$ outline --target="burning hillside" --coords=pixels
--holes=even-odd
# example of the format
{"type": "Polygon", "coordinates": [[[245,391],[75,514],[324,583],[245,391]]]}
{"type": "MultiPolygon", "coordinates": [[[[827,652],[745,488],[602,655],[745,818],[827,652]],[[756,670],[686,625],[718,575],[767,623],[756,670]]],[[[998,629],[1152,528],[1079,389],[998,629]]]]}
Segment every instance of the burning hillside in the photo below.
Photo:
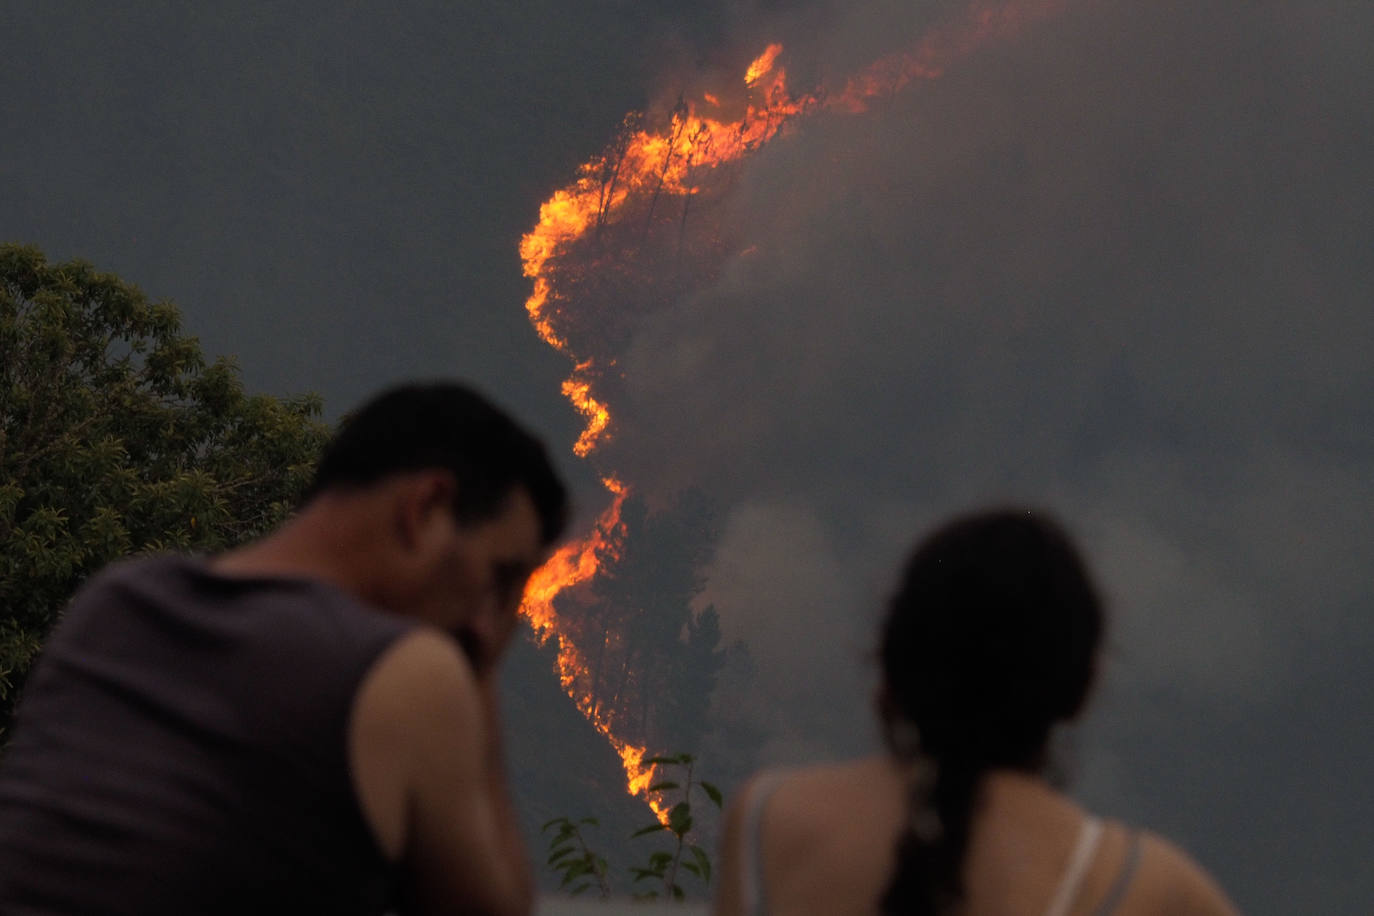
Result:
{"type": "MultiPolygon", "coordinates": [[[[1000,4],[978,3],[959,17],[921,37],[907,52],[887,56],[851,77],[835,92],[821,86],[800,91],[789,85],[784,46],[772,43],[748,65],[733,97],[680,98],[668,111],[627,115],[604,153],[580,165],[575,180],[557,191],[540,207],[539,222],[523,237],[520,248],[525,273],[534,285],[525,307],[539,336],[575,364],[562,389],[587,424],[572,449],[578,456],[597,462],[599,446],[617,432],[612,410],[621,383],[618,362],[640,317],[714,279],[731,251],[728,227],[720,225],[718,205],[733,185],[744,160],[810,118],[864,113],[874,100],[937,77],[956,60],[981,45],[1016,34],[1027,22],[1058,11],[1063,0],[1027,0],[1000,4]]],[[[620,516],[631,487],[612,470],[601,470],[610,501],[587,536],[564,547],[534,576],[523,609],[540,640],[557,640],[559,677],[566,692],[622,755],[631,794],[645,793],[652,774],[641,766],[646,748],[620,728],[613,704],[603,704],[589,658],[623,637],[613,632],[581,632],[579,621],[560,618],[553,603],[563,591],[589,582],[621,556],[625,529],[620,516]]]]}

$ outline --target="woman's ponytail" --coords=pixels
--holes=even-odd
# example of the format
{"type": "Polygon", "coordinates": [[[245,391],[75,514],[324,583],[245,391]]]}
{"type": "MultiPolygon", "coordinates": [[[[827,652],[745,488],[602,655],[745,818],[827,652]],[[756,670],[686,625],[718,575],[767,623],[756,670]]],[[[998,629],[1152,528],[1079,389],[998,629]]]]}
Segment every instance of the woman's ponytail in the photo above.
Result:
{"type": "Polygon", "coordinates": [[[896,849],[896,865],[892,879],[882,899],[882,912],[888,916],[935,916],[946,911],[963,896],[962,869],[968,846],[982,772],[981,767],[953,759],[938,761],[920,755],[911,767],[907,815],[896,849]]]}

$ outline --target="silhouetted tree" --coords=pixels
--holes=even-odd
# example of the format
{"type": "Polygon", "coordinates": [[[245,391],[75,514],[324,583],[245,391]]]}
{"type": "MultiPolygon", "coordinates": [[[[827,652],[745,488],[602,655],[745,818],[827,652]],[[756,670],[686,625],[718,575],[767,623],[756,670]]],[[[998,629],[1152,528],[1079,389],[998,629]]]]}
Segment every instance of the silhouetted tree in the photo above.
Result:
{"type": "Polygon", "coordinates": [[[643,115],[639,112],[631,112],[626,115],[616,133],[615,137],[603,156],[598,174],[598,209],[594,237],[598,240],[608,223],[624,161],[632,143],[642,124],[643,115]]]}
{"type": "Polygon", "coordinates": [[[680,94],[677,102],[670,114],[670,124],[669,139],[650,200],[645,222],[644,231],[646,235],[651,230],[653,217],[658,201],[661,195],[666,178],[674,159],[679,153],[679,146],[686,128],[690,111],[684,96],[680,94]]]}
{"type": "Polygon", "coordinates": [[[660,747],[687,746],[705,732],[712,688],[723,661],[718,618],[713,608],[695,612],[692,605],[704,586],[704,567],[715,539],[714,516],[709,503],[699,491],[687,491],[672,506],[650,514],[642,499],[631,497],[621,511],[626,530],[623,555],[599,577],[586,600],[576,607],[560,603],[560,613],[580,615],[589,668],[589,687],[596,710],[639,737],[634,740],[660,747]]]}

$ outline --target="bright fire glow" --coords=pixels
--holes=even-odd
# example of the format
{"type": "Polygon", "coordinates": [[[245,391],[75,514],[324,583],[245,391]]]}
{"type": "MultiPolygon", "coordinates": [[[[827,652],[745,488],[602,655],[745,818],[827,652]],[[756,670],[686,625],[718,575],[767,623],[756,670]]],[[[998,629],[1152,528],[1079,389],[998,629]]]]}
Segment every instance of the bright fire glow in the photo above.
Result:
{"type": "Polygon", "coordinates": [[[744,80],[746,87],[753,88],[761,78],[772,70],[776,60],[783,49],[782,44],[772,43],[751,63],[746,72],[744,80]]]}
{"type": "MultiPolygon", "coordinates": [[[[787,87],[785,69],[778,64],[784,46],[772,43],[748,66],[734,110],[744,112],[731,120],[700,113],[698,103],[684,98],[657,128],[644,127],[639,116],[627,116],[621,133],[607,152],[581,165],[574,181],[541,204],[538,222],[520,241],[524,273],[534,284],[525,308],[540,338],[577,364],[561,389],[586,422],[573,450],[580,458],[589,456],[612,430],[612,416],[605,402],[592,393],[607,365],[572,352],[569,319],[581,303],[559,284],[560,259],[586,257],[570,253],[589,239],[598,240],[634,202],[647,211],[643,232],[648,235],[655,215],[668,221],[668,202],[673,200],[684,226],[691,202],[709,186],[719,187],[723,167],[745,157],[788,130],[800,118],[820,111],[855,114],[865,111],[873,100],[894,94],[914,82],[936,79],[960,58],[981,45],[1012,36],[1031,21],[1059,12],[1067,0],[1012,0],[1000,3],[974,2],[966,16],[929,32],[910,50],[884,57],[850,78],[839,92],[814,91],[794,96],[787,87]]],[[[542,644],[556,638],[558,674],[565,691],[621,756],[630,794],[643,795],[664,824],[668,811],[647,792],[654,768],[641,765],[647,750],[613,733],[613,724],[586,689],[588,665],[570,627],[561,625],[553,603],[562,590],[592,579],[605,564],[614,564],[620,556],[625,532],[620,511],[630,490],[614,474],[602,478],[612,500],[586,536],[561,548],[531,579],[521,607],[542,644]]],[[[704,105],[717,113],[723,106],[717,95],[703,94],[704,105]]]]}
{"type": "MultiPolygon", "coordinates": [[[[587,662],[582,652],[558,626],[559,621],[553,607],[553,599],[564,589],[590,579],[606,561],[614,562],[619,556],[625,530],[619,516],[628,491],[614,476],[601,481],[613,497],[610,505],[598,518],[591,533],[582,539],[565,545],[534,573],[526,588],[521,608],[541,644],[552,638],[558,639],[557,665],[560,682],[579,710],[609,741],[621,758],[627,775],[628,791],[635,795],[644,794],[652,780],[652,767],[641,766],[647,748],[630,744],[612,733],[610,720],[596,709],[593,697],[577,690],[577,675],[587,670],[587,662]]],[[[651,807],[665,824],[668,811],[650,797],[651,807]]]]}

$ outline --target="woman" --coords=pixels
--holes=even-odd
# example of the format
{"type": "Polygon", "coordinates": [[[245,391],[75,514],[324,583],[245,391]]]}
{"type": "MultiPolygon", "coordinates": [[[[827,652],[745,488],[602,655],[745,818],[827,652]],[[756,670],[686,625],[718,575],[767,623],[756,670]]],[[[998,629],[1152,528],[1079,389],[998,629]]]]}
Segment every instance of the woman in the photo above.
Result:
{"type": "Polygon", "coordinates": [[[1094,679],[1103,627],[1102,606],[1077,551],[1058,526],[1033,512],[995,511],[956,519],[929,537],[911,557],[883,628],[881,646],[883,682],[878,705],[889,753],[849,763],[758,776],[742,791],[726,817],[717,910],[721,914],[1045,914],[1049,916],[1237,913],[1216,884],[1180,850],[1160,837],[1092,816],[1050,785],[1045,776],[1050,731],[1080,714],[1094,679]]]}

